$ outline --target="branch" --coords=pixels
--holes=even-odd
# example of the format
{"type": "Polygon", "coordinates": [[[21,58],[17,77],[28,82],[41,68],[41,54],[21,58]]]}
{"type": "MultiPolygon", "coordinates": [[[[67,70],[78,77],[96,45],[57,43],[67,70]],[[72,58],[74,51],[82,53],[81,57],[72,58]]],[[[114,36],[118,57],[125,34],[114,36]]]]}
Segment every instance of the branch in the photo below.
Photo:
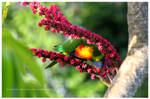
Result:
{"type": "Polygon", "coordinates": [[[106,92],[104,97],[108,97],[106,98],[113,97],[133,97],[137,89],[141,84],[145,76],[147,75],[148,71],[148,3],[140,2],[137,3],[128,3],[128,23],[129,29],[128,27],[129,33],[129,37],[128,52],[127,56],[120,69],[118,73],[114,79],[111,85],[106,92]]]}

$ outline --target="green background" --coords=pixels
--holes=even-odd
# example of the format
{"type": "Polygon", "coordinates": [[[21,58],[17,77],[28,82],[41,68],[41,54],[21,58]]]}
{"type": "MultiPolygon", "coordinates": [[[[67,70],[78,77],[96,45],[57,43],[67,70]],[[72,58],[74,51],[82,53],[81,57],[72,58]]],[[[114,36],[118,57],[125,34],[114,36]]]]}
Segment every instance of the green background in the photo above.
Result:
{"type": "MultiPolygon", "coordinates": [[[[32,14],[31,10],[30,10],[29,6],[25,7],[13,2],[8,9],[8,14],[6,19],[2,25],[2,97],[103,97],[105,92],[107,88],[101,81],[97,79],[92,81],[87,73],[81,73],[73,67],[68,66],[62,67],[57,64],[53,68],[45,70],[44,67],[47,63],[42,63],[41,59],[36,58],[27,48],[38,48],[47,50],[52,51],[54,46],[62,43],[65,39],[62,34],[53,34],[49,31],[45,31],[43,27],[38,27],[38,23],[42,17],[37,15],[32,14]]],[[[105,38],[112,43],[117,50],[123,61],[126,57],[128,44],[128,37],[127,14],[127,3],[95,2],[54,2],[44,3],[43,1],[42,5],[46,5],[48,7],[53,4],[58,5],[66,18],[73,24],[92,31],[100,35],[105,38]]],[[[142,85],[138,90],[135,95],[135,97],[148,97],[148,79],[147,76],[142,85]]],[[[2,8],[4,9],[5,2],[2,2],[2,8]]]]}

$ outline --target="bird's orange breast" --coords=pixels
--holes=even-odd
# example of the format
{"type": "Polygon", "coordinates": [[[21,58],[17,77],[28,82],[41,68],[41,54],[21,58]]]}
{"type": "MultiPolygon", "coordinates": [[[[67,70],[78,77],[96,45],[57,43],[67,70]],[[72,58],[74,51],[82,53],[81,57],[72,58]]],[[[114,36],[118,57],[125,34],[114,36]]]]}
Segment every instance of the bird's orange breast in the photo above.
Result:
{"type": "Polygon", "coordinates": [[[75,49],[75,54],[80,58],[86,59],[90,60],[92,58],[93,54],[93,48],[89,46],[84,46],[84,44],[82,44],[75,49]]]}

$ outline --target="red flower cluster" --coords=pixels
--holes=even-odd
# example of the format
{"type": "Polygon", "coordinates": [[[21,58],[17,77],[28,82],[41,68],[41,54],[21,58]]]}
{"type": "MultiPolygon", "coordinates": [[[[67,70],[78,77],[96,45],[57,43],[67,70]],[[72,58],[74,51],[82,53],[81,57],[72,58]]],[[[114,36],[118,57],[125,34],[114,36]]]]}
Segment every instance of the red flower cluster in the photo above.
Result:
{"type": "MultiPolygon", "coordinates": [[[[23,4],[25,5],[30,5],[30,8],[34,14],[35,14],[37,11],[40,16],[44,15],[46,17],[42,19],[41,19],[38,25],[41,27],[41,26],[45,26],[45,30],[50,30],[57,33],[61,32],[66,36],[70,36],[73,38],[78,39],[82,38],[87,40],[87,44],[96,44],[99,50],[100,51],[104,54],[106,62],[104,67],[103,70],[100,70],[89,68],[89,64],[87,67],[87,64],[82,64],[81,62],[77,62],[76,60],[71,57],[65,56],[65,55],[53,52],[49,52],[41,50],[32,49],[32,50],[38,58],[39,57],[45,57],[41,60],[44,62],[47,60],[44,58],[50,58],[50,60],[57,60],[57,62],[61,63],[62,67],[63,66],[67,63],[68,63],[77,67],[75,68],[81,72],[85,70],[86,68],[88,73],[93,73],[93,71],[101,74],[98,74],[105,78],[110,74],[111,75],[115,75],[117,71],[116,72],[116,67],[117,69],[120,67],[121,63],[121,58],[114,48],[111,44],[111,43],[97,34],[93,33],[90,31],[76,26],[71,24],[63,15],[60,11],[59,7],[55,5],[51,5],[48,9],[46,6],[42,6],[39,2],[31,2],[29,3],[27,2],[23,4]],[[47,53],[49,54],[46,54],[47,53]]],[[[93,75],[90,77],[93,79],[96,77],[93,75]]]]}
{"type": "MultiPolygon", "coordinates": [[[[62,68],[63,66],[64,68],[65,64],[69,64],[71,67],[71,65],[76,67],[77,70],[82,73],[83,72],[89,72],[87,73],[91,74],[91,79],[95,79],[95,78],[100,76],[103,77],[104,77],[104,79],[108,76],[106,75],[111,75],[115,73],[116,72],[111,71],[113,72],[98,71],[98,69],[94,66],[87,64],[86,63],[84,60],[77,59],[70,56],[66,56],[63,54],[50,51],[48,51],[41,49],[30,48],[31,51],[32,49],[33,54],[39,58],[43,57],[42,58],[42,62],[46,62],[46,58],[50,59],[52,62],[52,60],[56,60],[57,62],[61,64],[62,68]]],[[[106,70],[109,71],[109,69],[106,70]]]]}

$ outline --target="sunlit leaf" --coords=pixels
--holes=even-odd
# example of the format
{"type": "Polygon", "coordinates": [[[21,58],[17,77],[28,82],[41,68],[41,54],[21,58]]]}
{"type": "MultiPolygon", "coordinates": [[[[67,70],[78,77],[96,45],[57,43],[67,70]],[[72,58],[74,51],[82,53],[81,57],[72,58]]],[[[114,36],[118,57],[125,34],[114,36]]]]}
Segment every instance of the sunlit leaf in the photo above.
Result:
{"type": "MultiPolygon", "coordinates": [[[[25,94],[29,92],[33,98],[37,96],[36,89],[38,90],[38,88],[43,89],[44,91],[46,85],[46,81],[43,74],[43,71],[40,66],[38,66],[36,62],[33,60],[31,51],[26,47],[25,47],[23,43],[17,40],[15,40],[8,30],[4,29],[3,28],[2,36],[2,40],[3,40],[2,44],[3,49],[2,51],[3,57],[2,55],[3,63],[3,97],[12,97],[10,96],[16,97],[20,97],[29,95],[30,96],[29,94],[25,94]],[[28,87],[30,91],[27,91],[28,87]],[[25,78],[30,78],[28,79],[23,79],[25,78]],[[31,90],[34,88],[36,90],[31,90]],[[26,83],[27,82],[29,83],[26,83]]],[[[43,92],[39,94],[46,94],[43,96],[48,96],[46,92],[41,91],[39,92],[43,92]]]]}
{"type": "Polygon", "coordinates": [[[10,2],[6,2],[6,4],[3,11],[2,19],[2,23],[3,23],[7,16],[8,8],[10,4],[10,2]]]}

